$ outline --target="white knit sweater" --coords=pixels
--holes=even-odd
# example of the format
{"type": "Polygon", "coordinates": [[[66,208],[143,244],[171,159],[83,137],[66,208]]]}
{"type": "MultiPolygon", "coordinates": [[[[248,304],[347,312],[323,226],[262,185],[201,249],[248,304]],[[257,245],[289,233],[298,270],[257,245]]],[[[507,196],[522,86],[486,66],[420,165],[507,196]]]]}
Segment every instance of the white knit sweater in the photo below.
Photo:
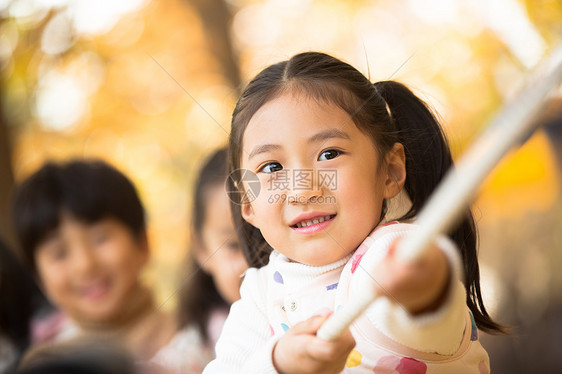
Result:
{"type": "MultiPolygon", "coordinates": [[[[259,269],[248,269],[241,290],[241,299],[233,305],[216,348],[217,358],[206,367],[204,374],[221,373],[276,373],[272,360],[272,351],[277,340],[293,325],[327,310],[333,311],[373,284],[376,275],[369,272],[384,256],[395,239],[417,228],[411,224],[391,224],[377,228],[353,254],[333,264],[317,267],[291,262],[283,255],[275,251],[271,254],[269,264],[259,269]]],[[[454,280],[449,288],[446,302],[438,311],[418,316],[411,316],[400,306],[383,297],[377,299],[362,316],[352,325],[351,330],[357,344],[350,355],[344,373],[398,372],[404,373],[489,373],[488,356],[477,340],[477,330],[465,302],[465,289],[460,281],[462,273],[459,255],[455,246],[448,239],[442,238],[437,243],[449,260],[454,280]]]]}

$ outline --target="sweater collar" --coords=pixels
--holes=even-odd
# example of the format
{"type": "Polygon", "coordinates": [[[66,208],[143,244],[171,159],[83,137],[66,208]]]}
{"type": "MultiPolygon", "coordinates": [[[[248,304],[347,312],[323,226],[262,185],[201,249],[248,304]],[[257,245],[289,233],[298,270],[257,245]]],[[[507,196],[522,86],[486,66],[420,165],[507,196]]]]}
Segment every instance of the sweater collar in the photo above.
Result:
{"type": "Polygon", "coordinates": [[[276,251],[273,251],[270,256],[270,264],[272,264],[274,269],[281,274],[285,285],[289,287],[297,286],[301,286],[319,277],[333,272],[340,273],[342,269],[352,256],[352,253],[341,259],[333,263],[321,266],[314,266],[290,261],[286,256],[276,251]]]}

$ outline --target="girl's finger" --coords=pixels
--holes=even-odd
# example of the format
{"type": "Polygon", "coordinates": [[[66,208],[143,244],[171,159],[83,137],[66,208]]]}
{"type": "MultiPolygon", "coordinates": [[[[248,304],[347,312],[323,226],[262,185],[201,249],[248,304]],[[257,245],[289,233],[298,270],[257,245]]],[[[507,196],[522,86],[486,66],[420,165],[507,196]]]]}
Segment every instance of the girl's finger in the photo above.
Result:
{"type": "Polygon", "coordinates": [[[315,334],[322,324],[329,316],[329,314],[325,315],[319,316],[314,316],[293,326],[290,330],[292,334],[315,334]]]}
{"type": "Polygon", "coordinates": [[[333,341],[329,341],[319,338],[315,339],[313,344],[309,344],[307,347],[307,354],[317,360],[326,361],[332,361],[339,358],[344,360],[355,345],[355,341],[348,329],[347,331],[343,333],[341,337],[333,341]]]}

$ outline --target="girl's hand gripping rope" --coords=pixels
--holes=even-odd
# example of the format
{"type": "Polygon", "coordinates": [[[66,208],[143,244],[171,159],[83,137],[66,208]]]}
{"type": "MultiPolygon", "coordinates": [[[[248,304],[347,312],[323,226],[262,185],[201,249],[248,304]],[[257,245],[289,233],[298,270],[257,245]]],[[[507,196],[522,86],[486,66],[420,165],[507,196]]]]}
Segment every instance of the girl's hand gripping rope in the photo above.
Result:
{"type": "Polygon", "coordinates": [[[291,373],[291,374],[306,373],[320,373],[324,374],[339,373],[343,370],[348,356],[355,345],[355,341],[348,329],[336,339],[331,341],[324,340],[316,336],[317,331],[329,315],[323,316],[316,316],[295,325],[278,341],[273,351],[273,363],[277,370],[280,374],[291,373]]]}
{"type": "Polygon", "coordinates": [[[372,274],[376,282],[375,291],[378,296],[385,296],[404,307],[412,315],[435,311],[442,305],[446,298],[451,276],[451,271],[445,254],[435,245],[428,246],[418,258],[408,261],[398,258],[396,249],[399,239],[392,244],[387,256],[377,265],[372,274]]]}
{"type": "Polygon", "coordinates": [[[397,245],[401,240],[397,240],[393,244],[386,256],[372,271],[375,286],[371,292],[366,292],[352,300],[338,311],[337,315],[327,319],[317,332],[317,336],[326,340],[335,340],[343,333],[358,315],[365,311],[377,296],[385,296],[400,304],[411,314],[419,314],[436,310],[445,300],[451,277],[451,271],[444,253],[434,245],[430,245],[422,251],[419,251],[417,257],[407,258],[401,257],[397,251],[397,245]]]}

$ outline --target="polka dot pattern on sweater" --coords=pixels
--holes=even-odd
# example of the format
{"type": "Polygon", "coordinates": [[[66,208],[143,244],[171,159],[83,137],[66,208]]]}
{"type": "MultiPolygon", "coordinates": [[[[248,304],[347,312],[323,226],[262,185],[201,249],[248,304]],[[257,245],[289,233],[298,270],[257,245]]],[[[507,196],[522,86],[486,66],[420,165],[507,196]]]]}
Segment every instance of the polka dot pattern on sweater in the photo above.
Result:
{"type": "Polygon", "coordinates": [[[424,363],[419,361],[412,358],[406,357],[401,358],[396,356],[385,356],[380,358],[374,368],[374,373],[379,374],[425,374],[427,371],[427,365],[424,363]]]}
{"type": "Polygon", "coordinates": [[[358,253],[353,256],[352,261],[351,271],[352,275],[356,270],[360,263],[362,258],[363,258],[364,253],[358,253]]]}
{"type": "Polygon", "coordinates": [[[281,284],[284,284],[284,281],[282,275],[277,270],[273,275],[274,281],[281,284]]]}
{"type": "Polygon", "coordinates": [[[348,356],[346,362],[346,367],[356,367],[360,365],[362,360],[362,355],[359,351],[355,350],[352,350],[348,356]]]}

